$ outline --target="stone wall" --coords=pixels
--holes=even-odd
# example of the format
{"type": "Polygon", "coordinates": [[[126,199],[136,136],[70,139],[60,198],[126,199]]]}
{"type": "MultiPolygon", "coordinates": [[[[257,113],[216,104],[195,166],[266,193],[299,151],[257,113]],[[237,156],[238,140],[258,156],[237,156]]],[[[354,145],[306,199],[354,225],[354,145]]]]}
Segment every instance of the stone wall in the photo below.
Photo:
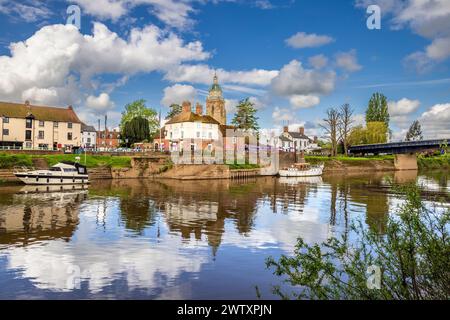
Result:
{"type": "Polygon", "coordinates": [[[226,165],[174,165],[172,169],[158,176],[164,178],[184,180],[198,180],[221,179],[229,179],[231,176],[229,167],[226,165]]]}

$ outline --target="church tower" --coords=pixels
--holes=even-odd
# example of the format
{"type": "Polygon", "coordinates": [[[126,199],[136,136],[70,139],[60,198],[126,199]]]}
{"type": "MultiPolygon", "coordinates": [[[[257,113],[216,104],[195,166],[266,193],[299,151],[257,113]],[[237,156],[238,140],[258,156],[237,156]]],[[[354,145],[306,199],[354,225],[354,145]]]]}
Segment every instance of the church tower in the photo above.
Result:
{"type": "Polygon", "coordinates": [[[214,79],[213,85],[209,91],[209,94],[206,101],[206,114],[212,117],[216,120],[222,125],[226,125],[226,118],[225,101],[223,97],[222,90],[218,82],[217,74],[215,74],[214,79]]]}

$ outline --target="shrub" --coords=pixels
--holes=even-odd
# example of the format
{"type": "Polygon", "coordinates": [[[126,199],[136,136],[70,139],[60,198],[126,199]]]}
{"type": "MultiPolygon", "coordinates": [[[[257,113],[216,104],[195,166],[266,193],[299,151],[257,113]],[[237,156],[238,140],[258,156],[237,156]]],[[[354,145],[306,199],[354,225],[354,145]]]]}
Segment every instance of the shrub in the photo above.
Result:
{"type": "Polygon", "coordinates": [[[421,201],[419,188],[415,186],[408,186],[401,192],[406,194],[406,202],[398,208],[397,215],[388,217],[386,233],[382,236],[369,228],[365,228],[361,222],[353,225],[352,229],[360,240],[350,244],[344,234],[341,238],[332,238],[323,243],[310,246],[299,238],[293,257],[283,255],[278,261],[271,258],[267,259],[267,268],[273,268],[276,275],[286,277],[286,282],[294,286],[299,286],[299,290],[291,293],[282,292],[280,287],[274,287],[274,292],[283,298],[334,299],[450,299],[450,250],[449,231],[450,209],[426,208],[421,201]],[[369,289],[366,276],[370,266],[379,266],[381,271],[380,289],[369,289]]]}

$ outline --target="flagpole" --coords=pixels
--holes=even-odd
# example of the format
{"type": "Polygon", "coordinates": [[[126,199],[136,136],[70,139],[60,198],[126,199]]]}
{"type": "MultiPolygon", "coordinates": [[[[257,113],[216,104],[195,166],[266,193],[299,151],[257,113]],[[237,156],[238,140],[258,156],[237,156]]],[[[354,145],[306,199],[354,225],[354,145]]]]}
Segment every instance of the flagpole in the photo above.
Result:
{"type": "Polygon", "coordinates": [[[161,120],[162,122],[161,115],[161,110],[160,108],[159,117],[159,125],[160,129],[159,132],[160,130],[159,135],[160,135],[159,142],[159,146],[160,152],[162,152],[162,148],[161,144],[162,140],[162,129],[161,124],[162,124],[161,120]]]}

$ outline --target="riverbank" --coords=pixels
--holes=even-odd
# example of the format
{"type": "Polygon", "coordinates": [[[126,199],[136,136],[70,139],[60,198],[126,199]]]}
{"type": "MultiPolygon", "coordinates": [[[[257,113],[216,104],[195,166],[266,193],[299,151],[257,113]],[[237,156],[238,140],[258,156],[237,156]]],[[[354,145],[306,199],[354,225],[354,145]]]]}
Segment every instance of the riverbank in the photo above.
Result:
{"type": "MultiPolygon", "coordinates": [[[[192,179],[226,179],[259,175],[257,166],[251,165],[185,165],[173,166],[168,155],[157,155],[145,157],[115,156],[109,155],[82,155],[62,154],[48,155],[8,154],[0,153],[0,182],[13,182],[17,180],[13,173],[13,169],[18,166],[42,169],[47,168],[61,161],[75,161],[79,155],[82,164],[88,166],[91,180],[102,179],[132,179],[157,177],[183,180],[192,179]]],[[[347,157],[341,156],[332,158],[320,156],[306,156],[305,160],[312,164],[325,163],[324,174],[356,174],[364,172],[382,172],[395,171],[393,154],[386,156],[360,157],[347,157]]],[[[450,154],[430,157],[418,156],[418,162],[419,170],[450,170],[450,154]]],[[[290,163],[284,163],[284,167],[290,163]]]]}
{"type": "MultiPolygon", "coordinates": [[[[395,171],[394,162],[394,155],[385,155],[383,156],[359,157],[350,157],[340,156],[336,157],[314,156],[306,156],[305,160],[312,164],[324,163],[325,165],[324,173],[340,172],[344,171],[348,172],[369,170],[380,171],[395,171]]],[[[430,157],[418,155],[417,160],[419,170],[450,170],[450,154],[444,154],[446,155],[428,156],[430,157]]]]}

